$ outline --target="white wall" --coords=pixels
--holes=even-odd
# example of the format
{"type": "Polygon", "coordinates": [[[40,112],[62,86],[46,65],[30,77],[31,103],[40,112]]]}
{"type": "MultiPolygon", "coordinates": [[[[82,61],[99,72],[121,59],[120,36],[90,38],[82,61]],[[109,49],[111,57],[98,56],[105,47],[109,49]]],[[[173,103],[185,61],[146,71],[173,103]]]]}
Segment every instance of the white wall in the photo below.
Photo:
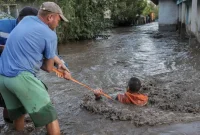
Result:
{"type": "Polygon", "coordinates": [[[181,13],[182,15],[182,4],[179,4],[178,7],[178,18],[180,23],[182,19],[180,18],[182,18],[181,13]]]}
{"type": "Polygon", "coordinates": [[[186,11],[186,7],[185,3],[182,3],[181,6],[182,7],[181,14],[181,22],[184,23],[185,23],[185,19],[186,11]]]}
{"type": "Polygon", "coordinates": [[[200,43],[200,1],[198,1],[197,6],[197,21],[198,25],[197,32],[198,30],[196,37],[197,35],[197,39],[200,43]]]}
{"type": "Polygon", "coordinates": [[[197,11],[197,0],[192,0],[192,7],[191,20],[191,31],[195,34],[196,34],[198,27],[197,11]]]}
{"type": "Polygon", "coordinates": [[[186,10],[187,12],[186,8],[186,4],[184,3],[182,3],[178,5],[178,18],[179,22],[184,23],[186,22],[186,10]]]}
{"type": "Polygon", "coordinates": [[[198,28],[198,32],[200,32],[200,1],[198,1],[197,8],[197,16],[198,28]]]}
{"type": "Polygon", "coordinates": [[[159,0],[159,24],[164,25],[162,24],[166,25],[165,24],[169,25],[172,24],[177,24],[178,14],[178,6],[175,4],[177,3],[172,0],[159,0]]]}

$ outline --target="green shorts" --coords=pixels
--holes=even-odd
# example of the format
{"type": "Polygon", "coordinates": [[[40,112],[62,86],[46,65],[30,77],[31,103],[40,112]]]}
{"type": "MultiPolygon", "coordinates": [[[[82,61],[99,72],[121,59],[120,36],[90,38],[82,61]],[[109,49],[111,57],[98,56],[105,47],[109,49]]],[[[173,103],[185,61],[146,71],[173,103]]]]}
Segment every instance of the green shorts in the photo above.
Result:
{"type": "Polygon", "coordinates": [[[2,95],[9,113],[9,116],[11,120],[15,120],[24,114],[28,113],[30,116],[35,126],[38,127],[46,125],[57,119],[57,114],[50,100],[50,98],[46,89],[43,83],[39,80],[32,74],[28,72],[23,72],[18,75],[19,76],[13,77],[7,77],[0,75],[0,91],[2,95]]]}

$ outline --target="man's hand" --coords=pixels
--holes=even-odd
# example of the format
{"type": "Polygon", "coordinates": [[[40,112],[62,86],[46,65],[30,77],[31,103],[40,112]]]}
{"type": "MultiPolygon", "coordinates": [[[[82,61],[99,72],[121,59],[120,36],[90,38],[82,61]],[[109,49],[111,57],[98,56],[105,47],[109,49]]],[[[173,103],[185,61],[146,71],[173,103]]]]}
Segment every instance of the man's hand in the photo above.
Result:
{"type": "Polygon", "coordinates": [[[66,69],[63,69],[63,67],[60,67],[59,69],[57,69],[57,71],[55,71],[57,76],[61,78],[64,78],[64,79],[71,80],[71,73],[67,70],[66,69]],[[57,72],[58,71],[58,72],[57,72]]]}
{"type": "Polygon", "coordinates": [[[65,62],[62,60],[57,56],[54,57],[54,62],[57,66],[58,69],[67,70],[69,72],[70,72],[68,68],[65,66],[65,62]]]}
{"type": "Polygon", "coordinates": [[[65,63],[60,64],[58,65],[58,69],[65,70],[66,70],[70,73],[69,69],[63,64],[65,63]]]}
{"type": "Polygon", "coordinates": [[[64,73],[63,79],[64,78],[68,80],[72,79],[71,78],[71,73],[66,70],[62,73],[64,73]]]}

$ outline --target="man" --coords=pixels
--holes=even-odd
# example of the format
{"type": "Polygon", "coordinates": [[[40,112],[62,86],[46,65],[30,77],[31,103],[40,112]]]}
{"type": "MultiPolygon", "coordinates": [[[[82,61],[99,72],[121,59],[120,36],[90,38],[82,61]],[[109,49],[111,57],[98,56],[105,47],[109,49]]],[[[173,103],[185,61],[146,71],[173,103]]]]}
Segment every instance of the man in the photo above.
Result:
{"type": "Polygon", "coordinates": [[[71,75],[68,71],[66,67],[62,62],[56,55],[55,52],[57,45],[57,35],[53,30],[57,27],[60,20],[68,21],[63,15],[61,8],[53,2],[44,2],[39,9],[38,16],[34,17],[25,17],[14,29],[10,34],[0,60],[0,91],[5,101],[10,117],[14,122],[15,129],[19,131],[24,129],[24,115],[27,111],[33,121],[34,125],[37,127],[46,125],[47,130],[48,134],[55,135],[60,135],[60,130],[55,109],[53,107],[48,94],[43,83],[35,77],[35,74],[41,69],[48,72],[51,72],[55,62],[58,66],[58,69],[64,73],[64,79],[70,79],[71,75]]]}
{"type": "Polygon", "coordinates": [[[4,46],[9,35],[9,34],[16,26],[25,16],[36,16],[38,12],[38,10],[34,8],[30,7],[24,7],[19,13],[19,15],[17,19],[4,19],[0,20],[0,54],[2,53],[4,46]]]}
{"type": "MultiPolygon", "coordinates": [[[[34,8],[28,6],[26,7],[25,7],[21,10],[17,19],[4,19],[0,20],[0,56],[2,52],[5,46],[4,46],[9,35],[9,34],[16,26],[25,16],[36,16],[38,12],[38,10],[34,8]]],[[[61,58],[62,62],[66,65],[64,66],[68,67],[68,65],[63,59],[62,61],[61,57],[57,55],[60,60],[61,58]]],[[[57,54],[57,49],[56,52],[57,54]]]]}
{"type": "MultiPolygon", "coordinates": [[[[16,26],[25,16],[36,16],[38,12],[38,10],[34,8],[30,7],[24,7],[19,13],[19,15],[17,19],[4,19],[0,20],[0,56],[4,48],[4,46],[9,35],[9,34],[16,26]]],[[[9,119],[7,110],[3,99],[0,93],[0,107],[4,107],[3,113],[3,117],[6,122],[12,123],[13,122],[9,119]]]]}

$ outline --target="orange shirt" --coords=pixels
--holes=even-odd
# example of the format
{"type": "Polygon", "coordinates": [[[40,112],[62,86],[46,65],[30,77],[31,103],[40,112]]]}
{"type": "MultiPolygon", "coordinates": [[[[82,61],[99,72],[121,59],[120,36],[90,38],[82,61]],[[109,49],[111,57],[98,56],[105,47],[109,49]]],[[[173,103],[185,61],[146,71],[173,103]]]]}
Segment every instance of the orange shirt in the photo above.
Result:
{"type": "Polygon", "coordinates": [[[148,97],[145,95],[138,93],[133,93],[125,92],[125,94],[118,94],[117,97],[118,101],[124,103],[129,104],[131,103],[139,106],[143,106],[143,105],[147,104],[148,100],[148,97]]]}

